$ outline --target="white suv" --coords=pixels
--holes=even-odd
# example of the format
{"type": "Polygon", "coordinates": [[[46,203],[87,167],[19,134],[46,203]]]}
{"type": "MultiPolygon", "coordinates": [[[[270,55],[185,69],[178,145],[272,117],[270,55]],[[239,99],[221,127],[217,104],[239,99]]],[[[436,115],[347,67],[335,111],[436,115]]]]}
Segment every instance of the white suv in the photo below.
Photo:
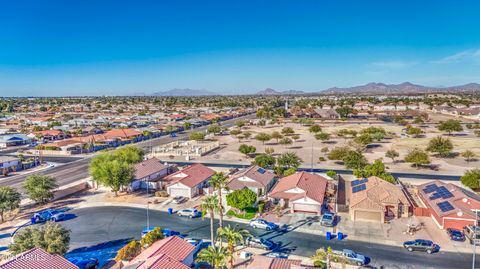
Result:
{"type": "Polygon", "coordinates": [[[192,208],[187,208],[185,209],[179,210],[177,213],[178,216],[185,216],[191,218],[193,218],[201,216],[201,212],[196,209],[192,208]]]}

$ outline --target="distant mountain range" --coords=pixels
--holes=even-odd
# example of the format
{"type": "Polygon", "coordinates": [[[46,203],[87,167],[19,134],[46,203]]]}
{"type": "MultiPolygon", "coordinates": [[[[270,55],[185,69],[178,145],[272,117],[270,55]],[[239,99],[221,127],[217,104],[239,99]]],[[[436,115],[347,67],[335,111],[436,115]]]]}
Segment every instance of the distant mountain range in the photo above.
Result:
{"type": "Polygon", "coordinates": [[[150,95],[155,96],[172,96],[176,97],[181,96],[206,96],[219,95],[219,93],[216,93],[211,91],[199,89],[190,89],[186,88],[188,89],[173,89],[165,91],[160,92],[156,92],[150,95]]]}
{"type": "Polygon", "coordinates": [[[268,88],[267,89],[257,92],[256,95],[298,95],[305,94],[305,92],[296,90],[278,91],[274,89],[268,88]]]}
{"type": "Polygon", "coordinates": [[[360,94],[409,94],[422,93],[445,92],[480,92],[480,84],[475,83],[471,83],[463,85],[448,87],[433,87],[418,85],[407,82],[399,84],[370,83],[365,85],[343,88],[334,87],[322,91],[319,93],[326,94],[351,94],[355,93],[360,94]]]}

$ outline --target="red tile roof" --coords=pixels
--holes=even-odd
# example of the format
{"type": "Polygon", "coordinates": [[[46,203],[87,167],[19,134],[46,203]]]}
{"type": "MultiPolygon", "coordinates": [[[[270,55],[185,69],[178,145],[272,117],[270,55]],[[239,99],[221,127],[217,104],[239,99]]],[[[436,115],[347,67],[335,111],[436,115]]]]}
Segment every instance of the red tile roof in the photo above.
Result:
{"type": "Polygon", "coordinates": [[[130,262],[127,267],[124,268],[127,269],[168,269],[190,269],[190,267],[186,265],[181,262],[176,260],[169,256],[165,254],[158,254],[160,255],[153,256],[144,261],[130,262]]]}
{"type": "Polygon", "coordinates": [[[308,268],[300,266],[302,261],[296,260],[279,258],[275,258],[264,256],[258,255],[254,255],[248,262],[235,266],[235,268],[242,269],[281,269],[304,268],[308,268]]]}
{"type": "MultiPolygon", "coordinates": [[[[146,265],[153,265],[157,264],[157,260],[164,259],[166,261],[158,261],[158,264],[161,264],[173,261],[183,262],[195,249],[195,246],[176,236],[171,236],[156,242],[142,252],[128,263],[127,266],[135,264],[141,264],[142,262],[146,265]]],[[[133,268],[146,268],[150,269],[157,268],[171,268],[171,267],[135,267],[133,268]]],[[[178,267],[172,267],[173,269],[178,267]]]]}
{"type": "Polygon", "coordinates": [[[62,132],[64,131],[56,130],[43,130],[41,131],[37,131],[32,134],[46,136],[56,136],[65,134],[62,132]]]}
{"type": "Polygon", "coordinates": [[[142,132],[137,131],[132,129],[113,129],[108,131],[103,135],[108,138],[127,138],[127,139],[142,135],[142,132]]]}
{"type": "Polygon", "coordinates": [[[182,184],[192,188],[205,181],[209,179],[215,172],[215,171],[203,165],[198,163],[199,164],[194,164],[187,167],[170,175],[165,177],[165,181],[171,181],[170,185],[178,183],[182,183],[182,184]],[[179,177],[183,174],[185,174],[185,177],[179,177]]]}
{"type": "Polygon", "coordinates": [[[134,176],[135,179],[141,179],[156,173],[168,168],[168,167],[161,163],[157,158],[153,157],[153,158],[146,160],[143,161],[139,163],[134,166],[135,171],[134,176]]]}
{"type": "Polygon", "coordinates": [[[262,168],[256,165],[253,165],[246,169],[240,171],[236,173],[231,176],[231,180],[228,184],[228,187],[233,190],[242,189],[246,187],[252,187],[263,188],[267,186],[275,177],[273,173],[262,168]],[[248,181],[241,181],[237,179],[245,176],[255,181],[254,182],[248,181]]]}
{"type": "Polygon", "coordinates": [[[269,196],[274,198],[296,200],[302,198],[307,197],[316,201],[320,203],[323,203],[328,180],[323,177],[319,175],[305,172],[300,172],[280,179],[270,193],[269,196]],[[286,191],[294,189],[296,188],[303,190],[304,191],[300,193],[288,192],[286,191]]]}
{"type": "Polygon", "coordinates": [[[39,248],[35,248],[24,252],[18,255],[4,263],[0,265],[0,269],[80,269],[78,267],[63,257],[57,254],[50,254],[44,250],[39,248]]]}

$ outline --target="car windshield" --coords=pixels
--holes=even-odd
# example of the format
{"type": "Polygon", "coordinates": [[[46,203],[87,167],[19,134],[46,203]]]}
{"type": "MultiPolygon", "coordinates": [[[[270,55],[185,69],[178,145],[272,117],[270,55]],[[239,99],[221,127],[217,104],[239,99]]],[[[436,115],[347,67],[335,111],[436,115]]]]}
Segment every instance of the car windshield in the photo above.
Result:
{"type": "Polygon", "coordinates": [[[323,218],[329,220],[330,220],[334,217],[331,215],[324,215],[323,218]]]}

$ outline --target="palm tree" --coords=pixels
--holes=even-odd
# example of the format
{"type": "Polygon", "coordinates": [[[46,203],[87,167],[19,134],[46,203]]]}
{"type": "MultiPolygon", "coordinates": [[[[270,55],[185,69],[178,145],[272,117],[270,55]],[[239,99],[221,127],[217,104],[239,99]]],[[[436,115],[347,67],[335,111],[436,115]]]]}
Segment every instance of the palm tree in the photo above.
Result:
{"type": "Polygon", "coordinates": [[[240,229],[232,228],[229,226],[227,227],[220,227],[217,231],[217,236],[227,241],[228,257],[228,267],[229,269],[233,269],[234,256],[235,246],[239,243],[243,243],[246,237],[250,235],[248,231],[244,229],[240,229]]]}
{"type": "Polygon", "coordinates": [[[223,228],[223,210],[224,208],[222,202],[222,189],[225,188],[228,182],[228,177],[223,174],[225,173],[221,172],[216,172],[211,178],[209,182],[214,189],[215,190],[217,190],[218,204],[219,222],[219,226],[223,228]]]}
{"type": "Polygon", "coordinates": [[[205,212],[202,216],[203,219],[205,217],[205,213],[208,213],[210,216],[210,222],[211,242],[213,247],[215,247],[214,242],[214,215],[218,210],[218,200],[216,196],[207,196],[202,202],[200,206],[201,206],[202,211],[205,212]]]}
{"type": "Polygon", "coordinates": [[[212,245],[207,248],[201,250],[197,255],[196,261],[199,262],[206,262],[213,266],[215,268],[213,269],[218,269],[222,268],[222,266],[226,261],[228,256],[228,252],[226,248],[221,248],[223,247],[216,248],[212,245]]]}

